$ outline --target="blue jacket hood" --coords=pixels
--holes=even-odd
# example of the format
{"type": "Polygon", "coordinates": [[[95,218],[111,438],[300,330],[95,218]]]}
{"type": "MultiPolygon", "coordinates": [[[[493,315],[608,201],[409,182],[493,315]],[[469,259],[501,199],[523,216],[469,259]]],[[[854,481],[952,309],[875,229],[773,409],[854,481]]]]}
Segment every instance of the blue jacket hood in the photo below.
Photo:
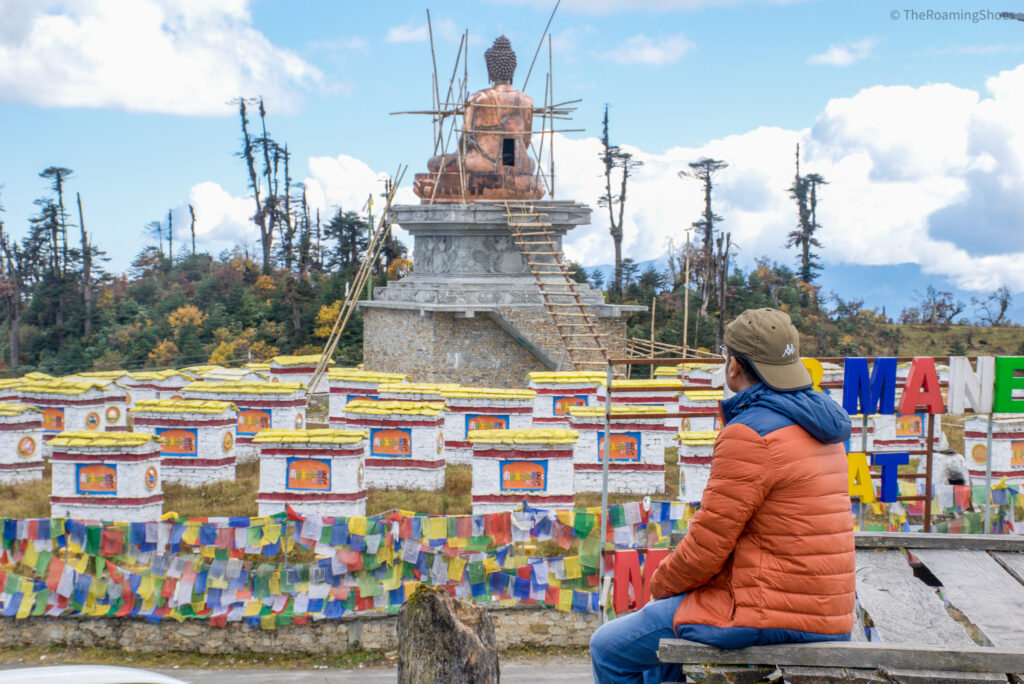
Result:
{"type": "Polygon", "coordinates": [[[845,410],[830,398],[827,394],[810,389],[784,393],[773,390],[762,383],[759,383],[722,402],[723,416],[727,424],[744,411],[754,408],[762,408],[784,416],[805,430],[818,441],[827,444],[842,443],[849,439],[851,432],[851,421],[845,410]]]}

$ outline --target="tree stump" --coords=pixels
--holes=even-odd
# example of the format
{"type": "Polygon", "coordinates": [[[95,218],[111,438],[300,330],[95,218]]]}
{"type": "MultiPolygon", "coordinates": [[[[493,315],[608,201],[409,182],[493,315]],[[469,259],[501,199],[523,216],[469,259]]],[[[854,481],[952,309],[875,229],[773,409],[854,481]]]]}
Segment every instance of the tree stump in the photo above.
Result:
{"type": "Polygon", "coordinates": [[[399,611],[397,627],[398,647],[398,684],[498,684],[500,678],[494,626],[486,610],[467,602],[455,600],[445,591],[420,585],[399,611]]]}

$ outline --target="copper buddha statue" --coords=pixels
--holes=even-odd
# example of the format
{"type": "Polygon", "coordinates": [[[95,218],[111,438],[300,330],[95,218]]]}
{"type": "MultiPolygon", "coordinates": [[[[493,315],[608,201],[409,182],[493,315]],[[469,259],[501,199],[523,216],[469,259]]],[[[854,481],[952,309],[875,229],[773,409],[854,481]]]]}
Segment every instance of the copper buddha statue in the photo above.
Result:
{"type": "Polygon", "coordinates": [[[416,174],[413,190],[425,205],[431,202],[462,203],[461,177],[464,173],[466,185],[465,201],[510,199],[519,200],[539,200],[544,194],[539,177],[534,174],[535,164],[529,155],[533,113],[533,98],[511,86],[516,66],[516,57],[507,38],[501,35],[485,53],[489,80],[493,85],[470,96],[463,117],[463,130],[456,152],[432,157],[428,162],[428,173],[416,174]],[[462,174],[459,165],[459,152],[464,154],[462,174]]]}

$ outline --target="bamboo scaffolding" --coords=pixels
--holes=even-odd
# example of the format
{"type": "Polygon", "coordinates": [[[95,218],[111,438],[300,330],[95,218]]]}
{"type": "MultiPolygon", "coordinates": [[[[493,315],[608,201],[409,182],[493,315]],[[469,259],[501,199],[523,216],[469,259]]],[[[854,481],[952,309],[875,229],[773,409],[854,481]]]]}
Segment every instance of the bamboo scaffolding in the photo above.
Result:
{"type": "Polygon", "coordinates": [[[390,232],[393,219],[391,207],[407,168],[400,166],[396,172],[394,181],[388,189],[385,206],[367,247],[366,256],[358,271],[344,303],[328,337],[324,349],[311,377],[307,390],[306,409],[311,404],[315,389],[325,374],[343,332],[353,312],[357,308],[362,289],[369,281],[373,265],[379,256],[390,232]]]}

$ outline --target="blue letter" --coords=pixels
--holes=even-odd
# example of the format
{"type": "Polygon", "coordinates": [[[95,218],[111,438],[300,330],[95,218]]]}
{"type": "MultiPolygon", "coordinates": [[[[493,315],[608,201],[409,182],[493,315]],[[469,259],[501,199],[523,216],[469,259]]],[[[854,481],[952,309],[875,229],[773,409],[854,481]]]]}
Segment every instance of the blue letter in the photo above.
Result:
{"type": "Polygon", "coordinates": [[[878,499],[882,502],[896,502],[899,494],[898,481],[898,466],[909,464],[909,453],[878,453],[872,455],[872,465],[881,466],[881,490],[878,499]]]}
{"type": "Polygon", "coordinates": [[[850,415],[861,414],[869,415],[874,413],[895,414],[895,398],[897,363],[896,358],[876,358],[869,378],[866,358],[845,358],[844,369],[843,396],[843,407],[850,415]]]}

